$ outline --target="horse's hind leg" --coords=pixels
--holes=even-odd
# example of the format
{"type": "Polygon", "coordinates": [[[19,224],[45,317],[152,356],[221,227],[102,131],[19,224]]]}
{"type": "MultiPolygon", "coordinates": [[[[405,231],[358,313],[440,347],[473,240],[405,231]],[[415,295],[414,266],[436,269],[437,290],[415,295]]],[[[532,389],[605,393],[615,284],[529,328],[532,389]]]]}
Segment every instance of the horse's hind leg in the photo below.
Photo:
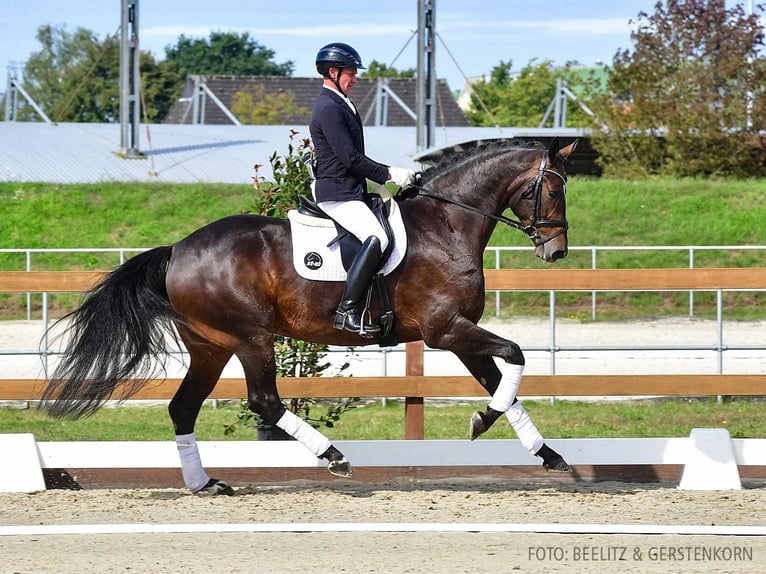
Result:
{"type": "Polygon", "coordinates": [[[286,409],[279,398],[276,382],[276,367],[274,355],[273,336],[270,332],[264,331],[256,335],[252,334],[248,337],[247,345],[236,353],[244,369],[248,391],[248,407],[255,413],[261,416],[264,422],[279,427],[297,440],[317,456],[327,460],[329,472],[337,476],[348,477],[352,476],[352,469],[350,463],[342,453],[332,445],[325,435],[292,412],[286,409]]]}
{"type": "Polygon", "coordinates": [[[232,352],[201,340],[184,329],[179,327],[179,332],[190,354],[190,367],[180,386],[170,403],[168,409],[175,429],[176,443],[180,456],[184,483],[193,492],[207,492],[213,494],[234,495],[233,489],[225,482],[208,476],[202,465],[194,431],[195,423],[202,405],[215,386],[223,369],[232,355],[232,352]]]}

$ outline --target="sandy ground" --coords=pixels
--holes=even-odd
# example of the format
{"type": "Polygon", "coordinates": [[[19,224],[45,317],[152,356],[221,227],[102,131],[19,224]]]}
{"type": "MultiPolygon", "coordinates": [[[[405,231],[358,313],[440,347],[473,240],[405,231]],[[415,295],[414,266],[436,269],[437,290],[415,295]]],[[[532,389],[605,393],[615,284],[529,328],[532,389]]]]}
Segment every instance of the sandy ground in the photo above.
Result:
{"type": "MultiPolygon", "coordinates": [[[[204,573],[215,572],[270,573],[338,572],[439,573],[574,572],[636,572],[730,573],[766,571],[766,536],[591,534],[384,532],[257,532],[247,533],[36,535],[0,536],[0,573],[166,572],[204,573]]],[[[49,491],[30,495],[0,494],[0,525],[157,523],[390,523],[497,523],[766,525],[766,485],[756,484],[739,491],[713,492],[680,491],[670,486],[650,485],[639,486],[610,482],[552,486],[544,483],[443,481],[369,485],[341,481],[330,484],[296,484],[239,488],[235,497],[194,496],[182,490],[153,490],[49,491]]]]}

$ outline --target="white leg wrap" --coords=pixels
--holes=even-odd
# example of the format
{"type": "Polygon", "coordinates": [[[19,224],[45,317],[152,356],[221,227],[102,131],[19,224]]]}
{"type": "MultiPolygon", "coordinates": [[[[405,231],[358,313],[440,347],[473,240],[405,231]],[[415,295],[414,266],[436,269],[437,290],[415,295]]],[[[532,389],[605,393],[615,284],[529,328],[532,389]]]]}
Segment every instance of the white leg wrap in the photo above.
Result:
{"type": "Polygon", "coordinates": [[[286,410],[276,425],[292,436],[305,446],[318,457],[324,453],[331,445],[330,441],[323,434],[290,411],[286,410]]]}
{"type": "Polygon", "coordinates": [[[516,402],[506,413],[508,419],[523,446],[529,450],[533,455],[537,453],[544,443],[544,439],[532,421],[528,413],[520,402],[516,402]]]}
{"type": "Polygon", "coordinates": [[[489,407],[497,411],[505,413],[510,409],[517,394],[521,382],[522,374],[524,369],[524,365],[514,365],[504,365],[503,374],[500,383],[489,404],[489,407]]]}
{"type": "Polygon", "coordinates": [[[196,492],[203,488],[209,480],[209,478],[202,465],[194,432],[186,435],[176,435],[176,443],[179,453],[181,461],[182,474],[185,484],[192,492],[196,492]]]}

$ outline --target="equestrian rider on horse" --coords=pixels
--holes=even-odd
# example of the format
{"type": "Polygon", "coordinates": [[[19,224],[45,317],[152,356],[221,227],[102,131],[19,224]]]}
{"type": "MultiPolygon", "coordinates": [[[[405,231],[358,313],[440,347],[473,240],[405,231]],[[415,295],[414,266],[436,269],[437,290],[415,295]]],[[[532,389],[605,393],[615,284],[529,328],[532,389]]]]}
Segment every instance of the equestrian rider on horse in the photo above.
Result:
{"type": "Polygon", "coordinates": [[[357,70],[364,69],[360,56],[354,48],[344,43],[331,43],[321,48],[316,57],[316,69],[323,77],[323,86],[313,108],[310,121],[310,133],[314,149],[315,198],[321,209],[363,243],[348,271],[346,286],[333,323],[335,329],[351,331],[369,337],[380,330],[379,326],[365,321],[362,300],[380,263],[381,256],[389,243],[385,232],[368,205],[367,179],[379,184],[389,181],[402,187],[410,183],[415,172],[411,169],[390,167],[365,156],[363,124],[358,112],[349,95],[356,82],[357,70]]]}

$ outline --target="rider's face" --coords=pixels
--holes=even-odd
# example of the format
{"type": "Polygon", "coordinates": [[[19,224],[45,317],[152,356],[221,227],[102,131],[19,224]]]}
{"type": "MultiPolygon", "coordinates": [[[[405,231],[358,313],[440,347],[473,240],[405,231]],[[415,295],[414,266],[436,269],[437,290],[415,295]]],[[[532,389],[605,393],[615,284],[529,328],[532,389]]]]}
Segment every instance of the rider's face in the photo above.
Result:
{"type": "Polygon", "coordinates": [[[340,68],[337,73],[337,80],[342,91],[349,96],[353,87],[357,81],[357,69],[353,68],[340,68]]]}

